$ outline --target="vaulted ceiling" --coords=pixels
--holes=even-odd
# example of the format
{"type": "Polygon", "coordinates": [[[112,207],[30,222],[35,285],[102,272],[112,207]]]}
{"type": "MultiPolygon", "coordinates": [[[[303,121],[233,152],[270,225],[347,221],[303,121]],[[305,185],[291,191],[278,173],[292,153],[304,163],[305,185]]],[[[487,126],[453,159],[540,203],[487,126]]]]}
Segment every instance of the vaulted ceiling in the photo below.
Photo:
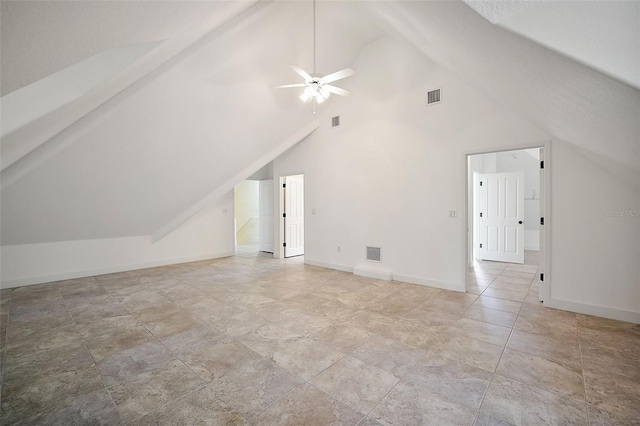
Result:
{"type": "Polygon", "coordinates": [[[465,0],[463,1],[490,22],[518,34],[634,87],[640,89],[640,1],[529,1],[495,0],[465,0]]]}
{"type": "MultiPolygon", "coordinates": [[[[121,46],[170,39],[194,26],[205,22],[224,8],[226,2],[210,1],[112,1],[98,2],[70,1],[35,1],[3,0],[1,4],[0,41],[3,61],[0,65],[0,94],[4,95],[63,69],[102,51],[121,46]]],[[[490,22],[509,30],[635,87],[640,89],[640,1],[561,1],[463,0],[466,4],[490,22]]],[[[318,7],[319,37],[337,27],[363,39],[370,39],[381,33],[374,23],[363,16],[362,7],[354,4],[333,9],[328,5],[318,7]]],[[[233,0],[237,3],[252,4],[254,0],[233,0]]],[[[302,15],[300,20],[310,20],[310,16],[302,15]]],[[[336,3],[320,0],[319,3],[336,3]]]]}
{"type": "MultiPolygon", "coordinates": [[[[22,244],[156,234],[245,170],[249,176],[294,136],[305,137],[317,118],[300,102],[296,91],[269,89],[275,85],[297,82],[300,78],[286,66],[294,62],[310,70],[313,63],[311,2],[255,2],[237,16],[190,45],[128,87],[113,93],[111,98],[51,138],[65,139],[65,145],[48,151],[37,164],[2,188],[2,245],[22,244]]],[[[577,61],[567,58],[569,48],[554,45],[555,52],[532,42],[537,37],[523,24],[514,24],[527,10],[506,8],[499,13],[487,13],[489,3],[472,4],[488,21],[460,2],[383,2],[321,1],[317,10],[318,73],[327,73],[352,65],[372,42],[387,35],[408,44],[486,98],[486,103],[496,104],[554,136],[574,142],[587,154],[609,161],[614,171],[629,181],[637,177],[638,124],[631,118],[638,110],[638,92],[628,80],[626,66],[617,66],[602,74],[596,65],[585,67],[598,55],[577,61]],[[511,22],[508,31],[488,22],[511,22]]],[[[208,24],[228,2],[2,2],[2,65],[3,93],[9,92],[113,46],[168,38],[144,58],[196,27],[208,24]]],[[[363,82],[375,91],[376,81],[394,80],[375,69],[356,69],[358,78],[339,84],[348,90],[363,82]]],[[[377,84],[380,93],[368,94],[393,97],[393,93],[381,93],[387,84],[377,84]]],[[[634,38],[626,39],[624,50],[638,41],[634,38]]],[[[448,131],[461,127],[456,123],[446,123],[448,131]]],[[[585,30],[577,23],[567,31],[585,30]]],[[[576,14],[585,7],[575,2],[576,14]]],[[[403,72],[417,72],[409,64],[403,72]]],[[[608,39],[604,29],[599,37],[608,39]]]]}

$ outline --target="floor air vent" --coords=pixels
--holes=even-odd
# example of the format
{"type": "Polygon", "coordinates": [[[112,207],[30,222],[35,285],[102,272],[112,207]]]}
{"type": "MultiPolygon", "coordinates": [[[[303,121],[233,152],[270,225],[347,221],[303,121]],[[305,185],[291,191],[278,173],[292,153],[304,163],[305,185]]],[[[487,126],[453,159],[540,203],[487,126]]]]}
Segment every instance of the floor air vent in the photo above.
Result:
{"type": "Polygon", "coordinates": [[[442,102],[441,101],[441,89],[434,89],[436,90],[429,91],[427,94],[427,104],[429,105],[442,102]]]}
{"type": "Polygon", "coordinates": [[[332,117],[332,127],[336,127],[340,125],[340,116],[334,116],[336,117],[332,117]]]}
{"type": "Polygon", "coordinates": [[[374,261],[379,262],[381,261],[381,248],[379,247],[375,247],[367,246],[366,249],[366,259],[370,261],[374,261]]]}

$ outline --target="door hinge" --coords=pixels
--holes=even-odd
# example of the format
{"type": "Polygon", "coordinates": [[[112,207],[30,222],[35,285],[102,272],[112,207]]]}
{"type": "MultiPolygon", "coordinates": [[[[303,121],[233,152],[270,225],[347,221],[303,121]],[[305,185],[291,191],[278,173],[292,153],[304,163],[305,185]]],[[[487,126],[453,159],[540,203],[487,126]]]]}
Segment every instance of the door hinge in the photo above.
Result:
{"type": "Polygon", "coordinates": [[[285,188],[286,188],[286,183],[283,183],[282,187],[285,188]]]}
{"type": "Polygon", "coordinates": [[[481,211],[480,215],[481,219],[483,217],[483,213],[481,211]]]}
{"type": "Polygon", "coordinates": [[[540,220],[540,225],[544,225],[544,217],[541,217],[540,220]]]}
{"type": "Polygon", "coordinates": [[[287,248],[286,247],[286,243],[287,242],[283,243],[283,247],[287,248]]]}
{"type": "Polygon", "coordinates": [[[540,273],[540,281],[544,281],[544,273],[540,273]]]}
{"type": "Polygon", "coordinates": [[[481,180],[480,182],[480,186],[483,186],[483,182],[481,180]]]}
{"type": "Polygon", "coordinates": [[[540,169],[544,169],[544,160],[543,160],[541,161],[540,162],[540,169]]]}
{"type": "Polygon", "coordinates": [[[483,248],[483,244],[481,242],[480,244],[480,248],[483,248]]]}
{"type": "Polygon", "coordinates": [[[286,213],[283,213],[283,218],[286,218],[286,213]]]}

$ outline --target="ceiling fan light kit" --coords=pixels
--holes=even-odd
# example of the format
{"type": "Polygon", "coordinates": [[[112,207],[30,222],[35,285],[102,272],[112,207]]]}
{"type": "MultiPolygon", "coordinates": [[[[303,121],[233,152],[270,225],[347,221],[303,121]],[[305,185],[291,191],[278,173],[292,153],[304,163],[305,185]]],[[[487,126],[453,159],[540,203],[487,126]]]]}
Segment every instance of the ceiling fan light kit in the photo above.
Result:
{"type": "Polygon", "coordinates": [[[301,100],[306,103],[312,100],[314,115],[315,113],[315,104],[321,104],[328,99],[331,93],[342,96],[349,96],[352,92],[330,84],[329,83],[348,77],[354,74],[353,70],[349,68],[344,69],[325,76],[316,75],[316,35],[315,0],[313,0],[313,51],[314,71],[312,75],[308,73],[298,65],[291,64],[290,67],[304,79],[304,83],[277,86],[274,88],[291,88],[304,87],[304,91],[300,96],[301,100]]]}

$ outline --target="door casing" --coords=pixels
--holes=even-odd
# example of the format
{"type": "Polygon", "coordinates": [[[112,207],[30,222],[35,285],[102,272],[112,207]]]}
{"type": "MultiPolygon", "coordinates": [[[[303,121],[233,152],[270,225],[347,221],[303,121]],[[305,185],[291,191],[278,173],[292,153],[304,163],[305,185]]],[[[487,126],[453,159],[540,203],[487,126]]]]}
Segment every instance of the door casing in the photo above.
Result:
{"type": "Polygon", "coordinates": [[[540,161],[544,163],[544,167],[541,171],[541,195],[540,216],[544,218],[544,223],[540,231],[540,259],[539,272],[544,274],[544,281],[539,283],[539,297],[541,301],[549,300],[552,287],[551,242],[552,219],[551,214],[551,183],[552,175],[551,170],[552,140],[542,142],[493,148],[487,148],[463,152],[462,171],[464,191],[463,195],[464,217],[461,227],[462,247],[461,260],[462,276],[464,281],[462,287],[466,293],[469,271],[469,260],[473,242],[473,225],[470,221],[472,213],[472,194],[473,177],[469,164],[469,156],[509,151],[540,148],[540,161]]]}

